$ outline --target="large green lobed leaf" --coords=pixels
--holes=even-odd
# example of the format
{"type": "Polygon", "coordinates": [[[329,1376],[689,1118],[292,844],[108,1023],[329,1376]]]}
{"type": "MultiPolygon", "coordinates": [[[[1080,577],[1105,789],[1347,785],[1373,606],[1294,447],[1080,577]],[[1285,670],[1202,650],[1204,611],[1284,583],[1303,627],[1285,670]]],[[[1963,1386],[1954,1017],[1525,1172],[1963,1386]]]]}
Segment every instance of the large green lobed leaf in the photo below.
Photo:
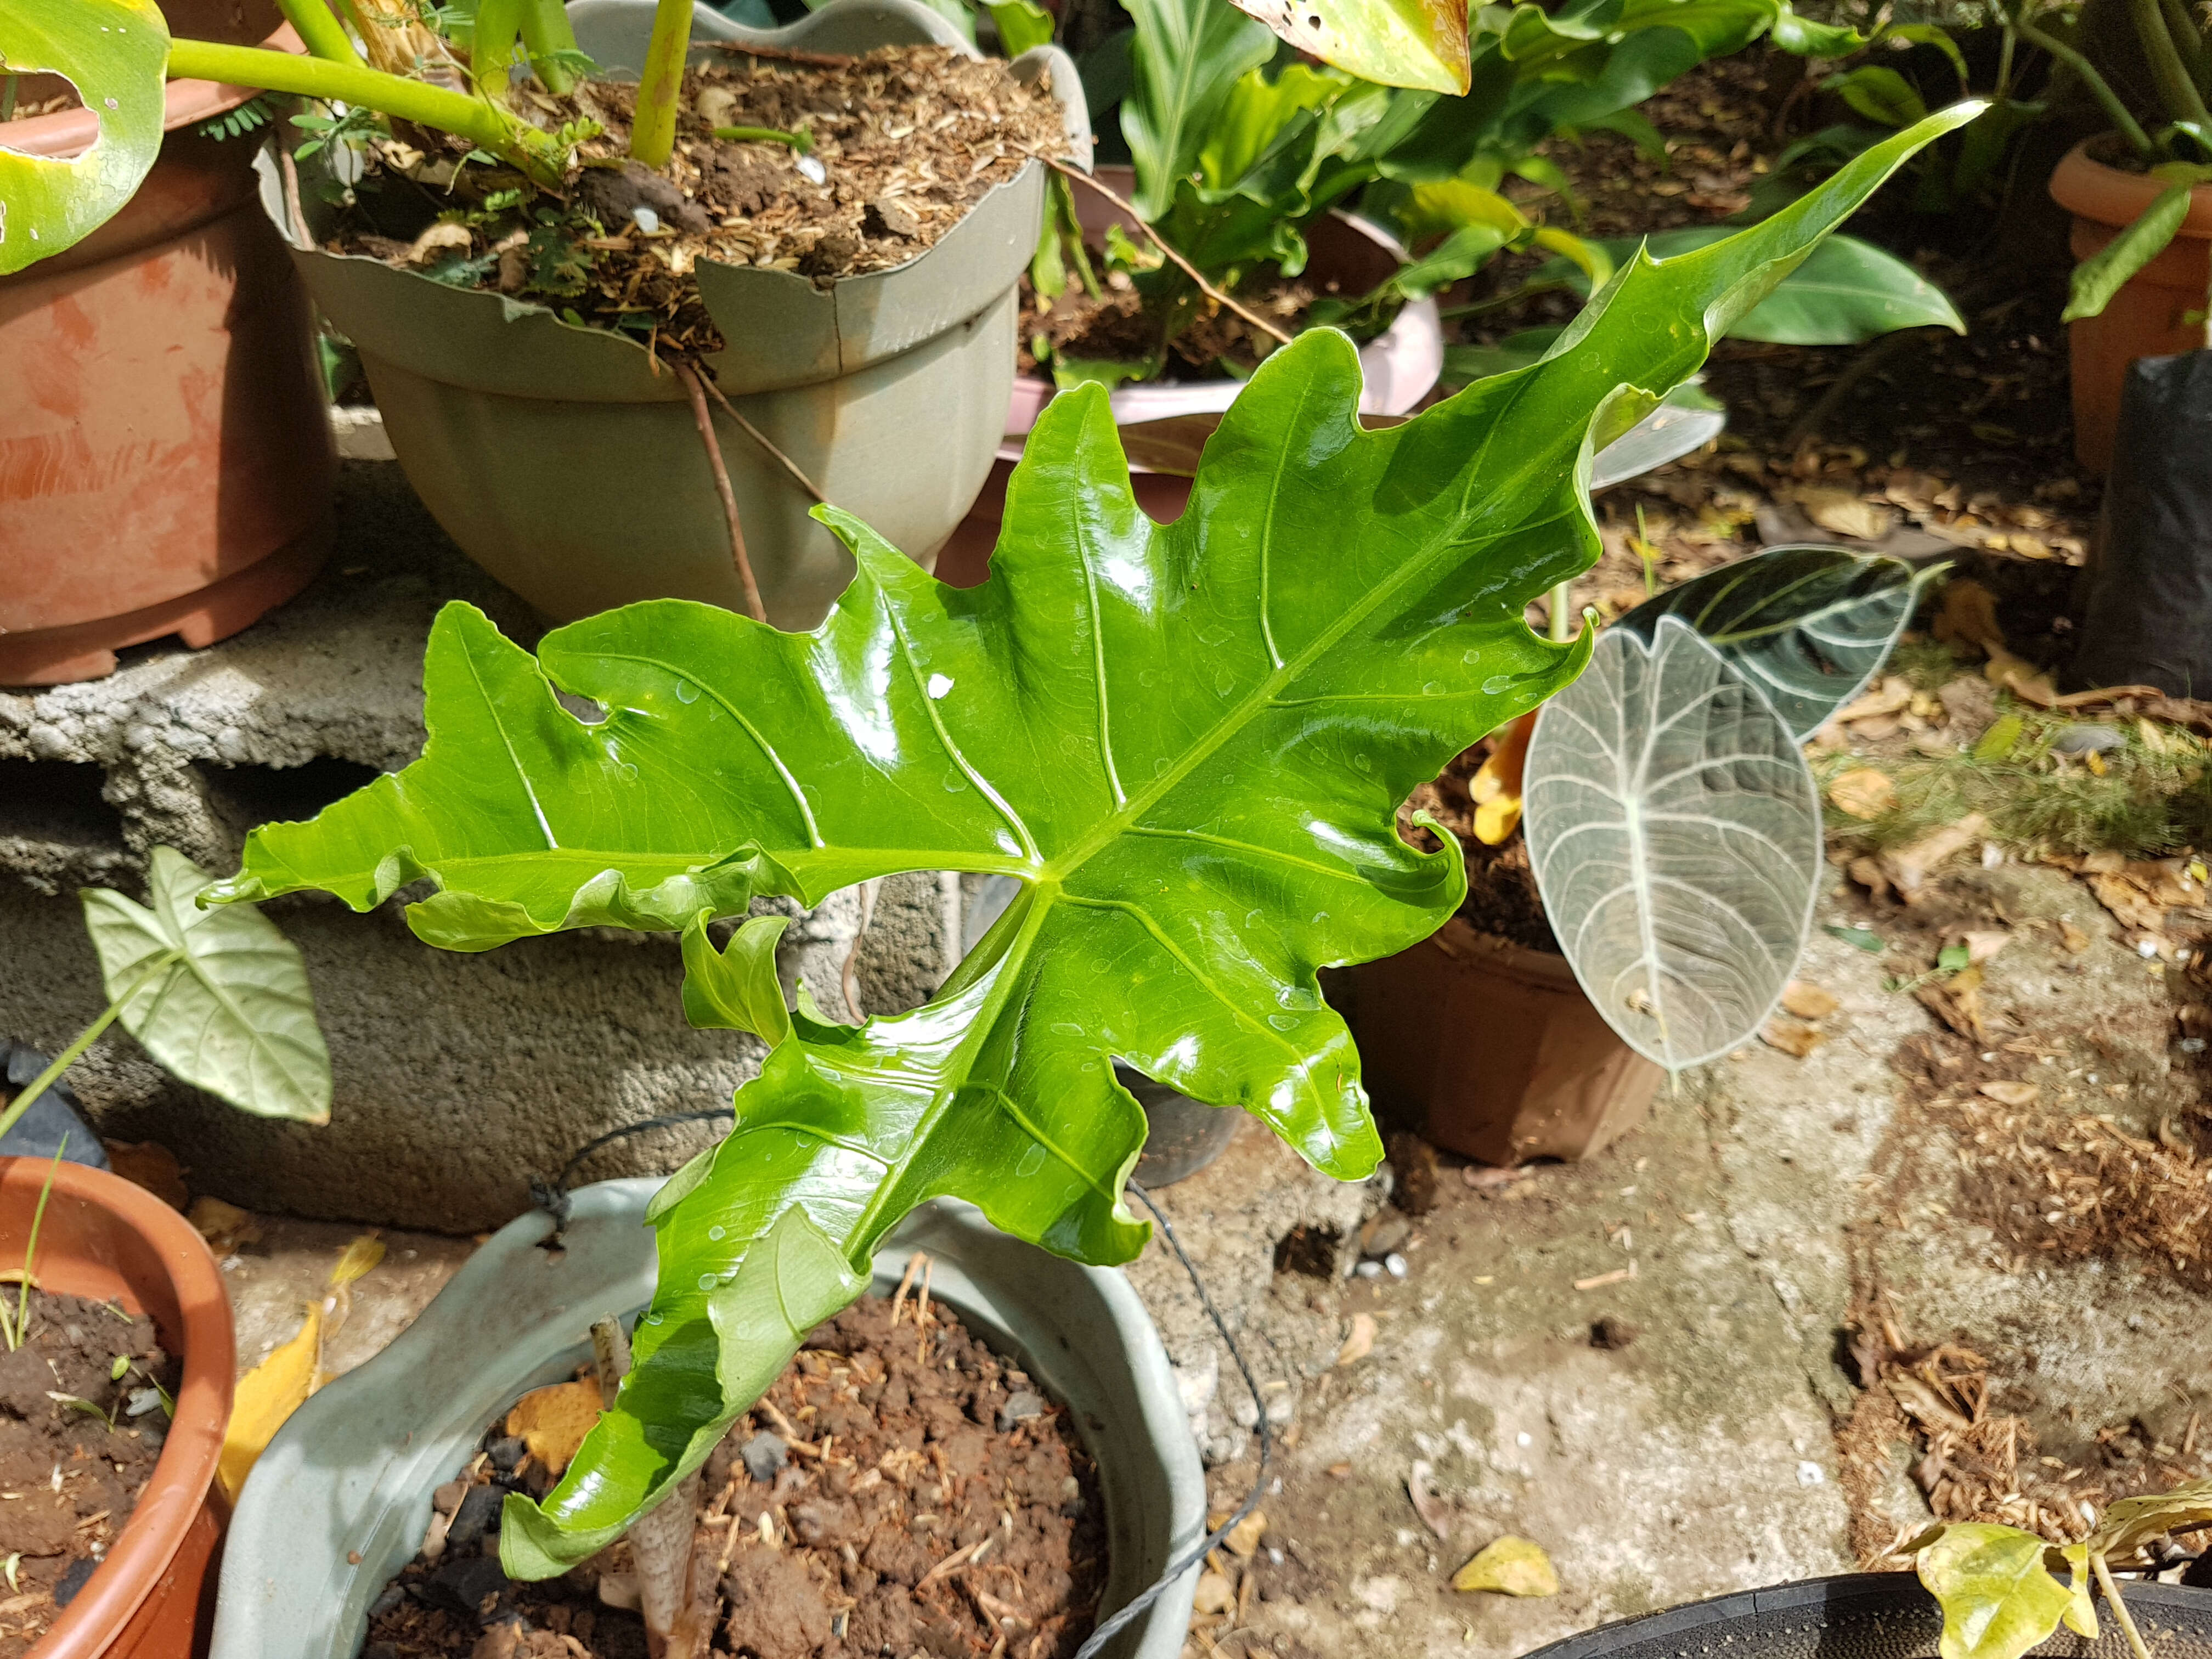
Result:
{"type": "Polygon", "coordinates": [[[1547,360],[1480,383],[1402,426],[1362,429],[1357,355],[1343,335],[1315,331],[1263,363],[1205,449],[1184,515],[1161,526],[1138,508],[1105,396],[1084,387],[1050,405],[1012,479],[991,579],[973,591],[946,588],[847,514],[823,509],[860,568],[823,626],[796,635],[682,601],[641,605],[556,629],[532,658],[465,605],[441,613],[425,668],[428,742],[422,758],[305,823],[257,830],[230,897],[323,887],[364,909],[424,875],[441,890],[408,913],[423,938],[463,950],[585,924],[684,928],[692,1018],[757,1030],[775,1045],[759,1079],[738,1091],[733,1134],[672,1181],[657,1208],[661,1282],[635,1342],[638,1366],[543,1509],[503,1532],[510,1571],[541,1577],[582,1558],[702,1458],[799,1338],[761,1334],[771,1303],[817,1316],[832,1293],[820,1240],[855,1274],[908,1206],[939,1194],[972,1200],[1006,1229],[1088,1261],[1127,1260],[1145,1237],[1120,1200],[1143,1120],[1111,1073],[1117,1059],[1195,1098],[1254,1111],[1323,1171],[1358,1177],[1380,1156],[1347,1030],[1318,993],[1317,969],[1404,949],[1442,925],[1464,891],[1459,859],[1416,851],[1396,834],[1399,803],[1479,735],[1540,702],[1572,676],[1587,646],[1552,646],[1526,629],[1526,604],[1597,556],[1586,487],[1591,447],[1698,367],[1711,337],[1760,298],[1906,155],[1970,109],[1871,150],[1790,210],[1733,240],[1668,263],[1632,262],[1547,360]],[[854,881],[919,868],[1006,873],[1025,890],[931,1005],[854,1030],[781,1010],[767,928],[752,922],[718,956],[702,925],[773,892],[812,902],[854,881]],[[586,725],[555,701],[555,685],[606,710],[586,725]]]}
{"type": "Polygon", "coordinates": [[[106,222],[127,203],[160,153],[164,124],[168,32],[155,0],[48,0],[47,4],[0,4],[0,75],[58,74],[66,77],[100,119],[97,140],[79,155],[65,160],[28,155],[3,147],[8,129],[0,125],[0,276],[70,247],[106,222]]]}

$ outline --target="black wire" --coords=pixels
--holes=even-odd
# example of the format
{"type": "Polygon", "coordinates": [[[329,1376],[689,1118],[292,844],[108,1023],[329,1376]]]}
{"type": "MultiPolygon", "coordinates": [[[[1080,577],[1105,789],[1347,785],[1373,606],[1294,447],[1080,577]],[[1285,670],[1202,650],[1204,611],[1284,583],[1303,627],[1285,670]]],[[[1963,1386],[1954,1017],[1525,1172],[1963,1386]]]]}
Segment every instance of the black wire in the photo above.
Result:
{"type": "Polygon", "coordinates": [[[530,1183],[533,1202],[553,1217],[556,1229],[546,1243],[558,1247],[568,1215],[568,1182],[583,1162],[597,1151],[616,1141],[651,1129],[674,1127],[736,1115],[732,1107],[726,1107],[655,1116],[617,1127],[592,1139],[571,1156],[557,1177],[550,1184],[533,1177],[530,1183]]]}
{"type": "Polygon", "coordinates": [[[1079,1650],[1074,1659],[1093,1659],[1103,1646],[1142,1613],[1177,1580],[1198,1564],[1258,1506],[1263,1493],[1272,1454],[1272,1442],[1266,1401],[1251,1370],[1170,1221],[1145,1189],[1134,1181],[1127,1181],[1125,1188],[1146,1204],[1189,1277],[1203,1306],[1252,1395],[1257,1414],[1256,1429],[1260,1447],[1258,1473],[1244,1501],[1226,1522],[1184,1555],[1172,1562],[1152,1585],[1097,1627],[1079,1650]]]}

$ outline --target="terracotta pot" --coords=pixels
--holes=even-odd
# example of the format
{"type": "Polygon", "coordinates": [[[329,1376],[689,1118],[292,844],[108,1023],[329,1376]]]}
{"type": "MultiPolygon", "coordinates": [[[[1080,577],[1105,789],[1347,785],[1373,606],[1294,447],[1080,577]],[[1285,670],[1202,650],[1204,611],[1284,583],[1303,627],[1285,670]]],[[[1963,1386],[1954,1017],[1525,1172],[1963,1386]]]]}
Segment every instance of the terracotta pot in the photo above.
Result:
{"type": "MultiPolygon", "coordinates": [[[[115,648],[173,632],[198,647],[242,629],[306,585],[330,545],[332,457],[304,292],[260,204],[253,140],[201,138],[192,129],[253,95],[248,88],[180,80],[169,83],[162,155],[123,212],[70,251],[0,280],[0,353],[13,393],[0,406],[0,684],[52,684],[112,672],[115,648]]],[[[9,148],[56,158],[79,154],[94,140],[96,118],[82,108],[9,125],[9,148]]],[[[298,50],[289,27],[266,44],[298,50]]]]}
{"type": "MultiPolygon", "coordinates": [[[[2076,457],[2100,473],[2108,468],[2113,451],[2126,368],[2138,358],[2186,352],[2206,345],[2205,325],[2185,323],[2185,313],[2204,311],[2212,270],[2212,185],[2193,190],[2191,208],[2172,242],[2120,289],[2100,314],[2069,324],[2076,457]]],[[[2077,261],[2093,256],[2142,214],[2165,186],[2158,180],[2098,162],[2087,152],[2098,141],[2090,139],[2069,152],[2054,173],[2049,187],[2053,199],[2075,216],[2069,246],[2077,261]]]]}
{"type": "Polygon", "coordinates": [[[32,1158],[0,1158],[0,1272],[21,1267],[26,1237],[41,1188],[52,1171],[53,1188],[40,1226],[33,1269],[41,1288],[121,1304],[155,1320],[163,1346],[184,1361],[174,1417],[156,1468],[106,1559],[33,1650],[33,1659],[178,1658],[203,1652],[212,1626],[216,1560],[225,1519],[212,1486],[233,1398],[235,1352],[230,1308],[219,1270],[204,1240],[185,1218],[149,1193],[114,1175],[85,1166],[32,1158]]]}
{"type": "Polygon", "coordinates": [[[1437,935],[1407,951],[1353,969],[1353,1025],[1367,1084],[1378,1098],[1415,1106],[1425,1114],[1425,1134],[1433,1143],[1486,1163],[1513,1165],[1540,1157],[1574,1159],[1592,1155],[1643,1120],[1664,1071],[1631,1049],[1615,1035],[1581,989],[1565,958],[1480,934],[1455,916],[1437,935]]]}

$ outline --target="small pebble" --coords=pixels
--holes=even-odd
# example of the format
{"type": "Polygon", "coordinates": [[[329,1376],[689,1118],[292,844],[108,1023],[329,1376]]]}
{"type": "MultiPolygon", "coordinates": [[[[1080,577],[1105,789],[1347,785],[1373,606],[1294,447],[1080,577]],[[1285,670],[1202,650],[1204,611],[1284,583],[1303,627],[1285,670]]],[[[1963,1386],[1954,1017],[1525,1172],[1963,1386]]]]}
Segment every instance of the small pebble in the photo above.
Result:
{"type": "Polygon", "coordinates": [[[797,170],[811,182],[819,185],[826,181],[826,168],[819,160],[811,155],[802,155],[796,158],[795,166],[797,170]]]}
{"type": "Polygon", "coordinates": [[[2093,752],[2111,753],[2124,747],[2125,735],[2116,726],[2101,724],[2077,723],[2063,726],[2052,739],[2051,747],[2057,752],[2070,756],[2080,756],[2093,752]]]}
{"type": "Polygon", "coordinates": [[[1355,1266],[1354,1272],[1359,1278],[1373,1279],[1383,1276],[1384,1269],[1382,1263],[1372,1261],[1361,1261],[1355,1266]]]}
{"type": "Polygon", "coordinates": [[[447,1534],[450,1547],[461,1550],[478,1542],[487,1532],[497,1530],[501,1507],[506,1494],[503,1488],[487,1485],[471,1487],[456,1511],[447,1534]]]}
{"type": "Polygon", "coordinates": [[[1403,1254],[1394,1251],[1384,1257],[1383,1267],[1390,1277],[1402,1279],[1407,1275],[1409,1269],[1408,1261],[1403,1254]]]}
{"type": "Polygon", "coordinates": [[[1041,1416],[1045,1409],[1045,1401],[1035,1392],[1023,1391],[1013,1394],[1000,1407],[998,1414],[998,1425],[1000,1432],[1009,1432],[1016,1423],[1041,1416]]]}
{"type": "Polygon", "coordinates": [[[780,1437],[768,1431],[761,1431],[745,1442],[738,1454],[753,1481],[766,1483],[773,1480],[775,1474],[786,1466],[789,1457],[788,1447],[780,1437]]]}
{"type": "Polygon", "coordinates": [[[526,1447],[520,1437],[502,1437],[490,1442],[485,1448],[492,1467],[502,1473],[513,1473],[526,1454],[526,1447]]]}
{"type": "Polygon", "coordinates": [[[658,214],[649,206],[640,204],[633,208],[631,214],[632,222],[639,231],[648,235],[657,234],[661,227],[658,214]]]}
{"type": "Polygon", "coordinates": [[[1797,1479],[1802,1486],[1810,1487],[1823,1485],[1825,1480],[1825,1472],[1818,1462],[1808,1461],[1801,1461],[1797,1467],[1797,1479]]]}
{"type": "MultiPolygon", "coordinates": [[[[386,1587],[369,1607],[368,1616],[372,1620],[381,1617],[395,1610],[406,1598],[406,1591],[397,1583],[386,1587]]],[[[368,1659],[365,1653],[362,1659],[368,1659]]]]}
{"type": "Polygon", "coordinates": [[[2181,1052],[2191,1054],[2201,1054],[2206,1050],[2207,1040],[2201,1037],[2191,1037],[2181,1039],[2178,1045],[2181,1052]]]}

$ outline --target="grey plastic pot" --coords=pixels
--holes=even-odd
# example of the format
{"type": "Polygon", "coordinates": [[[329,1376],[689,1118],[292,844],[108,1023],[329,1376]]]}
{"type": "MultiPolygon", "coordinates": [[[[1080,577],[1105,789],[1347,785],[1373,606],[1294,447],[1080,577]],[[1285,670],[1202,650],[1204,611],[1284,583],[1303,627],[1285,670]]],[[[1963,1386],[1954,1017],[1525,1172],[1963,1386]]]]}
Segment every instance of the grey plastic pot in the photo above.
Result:
{"type": "MultiPolygon", "coordinates": [[[[675,596],[742,608],[721,509],[684,386],[636,341],[563,323],[552,310],[486,292],[465,292],[373,259],[295,246],[293,255],[321,311],[356,344],[399,465],[441,524],[476,562],[550,617],[565,621],[635,600],[675,596]]],[[[724,393],[832,499],[928,567],[988,477],[1012,386],[1018,276],[1033,253],[1041,221],[1043,168],[1035,161],[989,194],[932,249],[903,265],[819,286],[797,273],[699,262],[699,288],[728,345],[707,361],[724,393]]],[[[785,628],[812,627],[850,579],[852,558],[808,514],[813,501],[731,421],[716,415],[720,447],[770,620],[785,628]]],[[[889,45],[939,44],[973,52],[947,22],[916,0],[836,0],[787,28],[750,30],[699,4],[694,37],[853,54],[889,45]]],[[[634,78],[650,35],[655,0],[582,0],[570,10],[580,44],[610,75],[634,78]]],[[[1066,115],[1072,154],[1088,159],[1088,118],[1073,64],[1055,47],[1038,47],[1012,65],[1024,81],[1047,76],[1066,115]]]]}
{"type": "MultiPolygon", "coordinates": [[[[552,1224],[540,1211],[513,1221],[481,1246],[417,1320],[382,1353],[314,1395],[287,1424],[260,1457],[233,1515],[210,1659],[353,1659],[364,1638],[368,1607],[419,1547],[435,1486],[452,1477],[489,1423],[527,1389],[568,1378],[589,1357],[588,1323],[606,1312],[641,1309],[653,1291],[656,1256],[644,1210],[659,1182],[625,1179],[578,1188],[559,1254],[539,1248],[552,1224]]],[[[876,1259],[876,1289],[888,1293],[916,1249],[933,1258],[932,1292],[1066,1403],[1098,1468],[1110,1551],[1103,1610],[1118,1608],[1205,1534],[1205,1480],[1166,1356],[1149,1316],[1120,1272],[1084,1267],[998,1232],[972,1206],[939,1200],[914,1212],[876,1259]]],[[[1196,1574],[1194,1567],[1108,1648],[1115,1659],[1176,1659],[1189,1622],[1196,1574]]]]}

